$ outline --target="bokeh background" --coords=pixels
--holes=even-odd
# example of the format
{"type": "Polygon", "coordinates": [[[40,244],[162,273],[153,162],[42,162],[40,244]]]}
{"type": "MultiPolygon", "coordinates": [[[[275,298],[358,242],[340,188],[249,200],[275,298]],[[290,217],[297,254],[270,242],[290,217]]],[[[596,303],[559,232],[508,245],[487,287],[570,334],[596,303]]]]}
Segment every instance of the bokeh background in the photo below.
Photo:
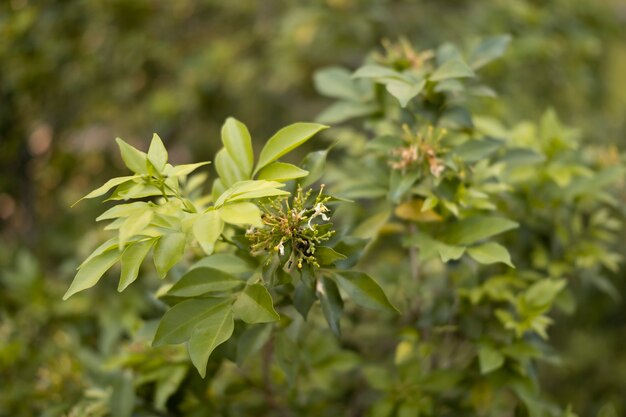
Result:
{"type": "MultiPolygon", "coordinates": [[[[328,64],[355,67],[384,38],[405,37],[422,49],[448,41],[466,45],[481,37],[509,32],[514,38],[504,58],[484,70],[484,78],[500,95],[500,100],[481,104],[508,123],[537,118],[548,107],[554,108],[565,123],[579,128],[588,143],[611,144],[622,151],[626,145],[626,3],[622,0],[300,0],[173,0],[2,0],[0,10],[0,416],[61,415],[98,379],[103,367],[115,367],[114,357],[138,318],[152,307],[139,287],[116,297],[114,286],[104,284],[66,302],[60,301],[78,263],[103,236],[94,230],[93,221],[101,207],[92,201],[70,209],[72,202],[108,178],[125,172],[113,139],[118,136],[143,149],[154,131],[161,134],[175,163],[209,160],[219,146],[219,127],[230,114],[246,123],[259,144],[285,123],[312,120],[329,103],[313,89],[312,74],[328,64]]],[[[616,280],[618,288],[586,293],[575,314],[558,318],[550,339],[562,356],[560,365],[542,368],[543,385],[550,396],[564,404],[571,403],[581,416],[615,417],[626,414],[626,307],[619,294],[626,294],[626,280],[616,280]]]]}

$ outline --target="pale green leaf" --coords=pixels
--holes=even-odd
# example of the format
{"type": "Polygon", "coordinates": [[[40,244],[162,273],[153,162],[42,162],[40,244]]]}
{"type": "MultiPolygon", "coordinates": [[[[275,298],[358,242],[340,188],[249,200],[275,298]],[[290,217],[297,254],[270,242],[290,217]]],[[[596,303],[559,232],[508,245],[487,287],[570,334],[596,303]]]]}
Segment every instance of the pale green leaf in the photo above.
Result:
{"type": "Polygon", "coordinates": [[[471,68],[475,70],[502,56],[511,40],[511,36],[507,34],[491,37],[486,39],[482,42],[471,52],[469,61],[471,68]]]}
{"type": "Polygon", "coordinates": [[[167,344],[177,344],[187,341],[195,328],[202,324],[205,319],[210,318],[214,311],[226,309],[230,310],[231,306],[231,300],[222,298],[202,298],[198,299],[192,299],[183,301],[175,305],[166,312],[159,323],[152,345],[154,347],[161,346],[167,344]]]}
{"type": "Polygon", "coordinates": [[[162,279],[168,274],[167,273],[174,265],[180,261],[184,254],[186,239],[186,234],[177,232],[165,235],[160,238],[156,244],[153,255],[155,265],[157,272],[162,279]]]}
{"type": "Polygon", "coordinates": [[[99,221],[131,216],[137,213],[142,212],[148,210],[152,203],[142,202],[132,202],[134,203],[122,204],[118,204],[114,206],[107,210],[98,217],[97,216],[96,221],[99,221]]]}
{"type": "Polygon", "coordinates": [[[261,180],[265,180],[286,181],[307,176],[309,172],[289,163],[277,162],[273,162],[262,169],[259,173],[257,178],[261,180]]]}
{"type": "Polygon", "coordinates": [[[445,62],[431,74],[430,79],[432,81],[440,81],[453,78],[461,78],[474,77],[474,73],[470,67],[461,60],[457,58],[458,59],[452,59],[445,62]]]}
{"type": "Polygon", "coordinates": [[[354,271],[343,271],[334,275],[335,279],[339,285],[355,303],[367,308],[390,311],[398,314],[398,311],[389,301],[383,290],[375,280],[365,273],[354,271]]]}
{"type": "Polygon", "coordinates": [[[316,90],[322,95],[328,97],[358,101],[360,98],[360,94],[349,71],[343,68],[337,67],[329,67],[316,71],[313,78],[316,90]]]}
{"type": "Polygon", "coordinates": [[[149,239],[133,243],[128,245],[122,254],[121,259],[121,272],[118,287],[118,291],[121,292],[137,279],[140,267],[145,258],[156,242],[155,238],[149,239]]]}
{"type": "Polygon", "coordinates": [[[239,295],[233,306],[233,311],[237,317],[245,322],[250,324],[277,321],[280,317],[273,307],[273,301],[271,296],[265,287],[261,284],[253,284],[247,286],[239,295]]]}
{"type": "Polygon", "coordinates": [[[63,295],[63,300],[66,300],[76,293],[92,287],[97,283],[107,270],[108,270],[120,259],[121,253],[116,250],[109,250],[94,257],[87,262],[83,264],[77,273],[67,292],[63,295]]]}
{"type": "Polygon", "coordinates": [[[210,256],[207,256],[192,265],[191,268],[207,267],[220,270],[230,274],[238,274],[255,271],[256,265],[250,261],[231,253],[218,253],[210,256]]]}
{"type": "Polygon", "coordinates": [[[255,172],[259,171],[266,166],[297,147],[301,145],[321,130],[328,128],[328,126],[315,123],[296,123],[283,128],[268,140],[261,152],[259,158],[255,172]]]}
{"type": "Polygon", "coordinates": [[[515,267],[511,262],[510,255],[507,249],[498,243],[492,242],[488,242],[483,244],[468,248],[467,251],[470,256],[479,263],[484,264],[503,263],[513,268],[515,267]]]}
{"type": "Polygon", "coordinates": [[[358,78],[395,78],[402,79],[402,75],[394,70],[390,68],[378,65],[371,64],[360,67],[351,77],[358,78]]]}
{"type": "Polygon", "coordinates": [[[138,174],[133,176],[117,177],[109,180],[104,184],[100,187],[92,191],[77,201],[71,206],[73,206],[84,199],[88,199],[97,197],[101,196],[105,194],[113,188],[121,184],[131,181],[140,177],[138,174]]]}
{"type": "Polygon", "coordinates": [[[542,279],[529,287],[524,294],[524,299],[526,304],[534,308],[541,309],[546,307],[552,303],[557,295],[566,287],[566,279],[560,279],[556,280],[548,279],[542,279]]]}
{"type": "Polygon", "coordinates": [[[474,216],[459,221],[451,225],[443,234],[443,240],[447,243],[455,245],[468,245],[518,227],[518,223],[505,218],[498,217],[474,216]]]}
{"type": "Polygon", "coordinates": [[[263,227],[264,224],[261,219],[261,211],[255,204],[248,202],[236,202],[238,203],[224,204],[219,210],[219,214],[222,220],[227,223],[237,225],[251,225],[257,227],[263,227]]]}
{"type": "Polygon", "coordinates": [[[228,291],[238,287],[243,286],[245,282],[235,277],[230,274],[213,268],[202,267],[192,269],[181,277],[180,280],[173,285],[168,292],[169,295],[184,297],[194,297],[207,294],[213,292],[219,292],[228,291]]]}
{"type": "Polygon", "coordinates": [[[186,176],[200,167],[210,164],[210,161],[201,162],[190,164],[186,164],[174,166],[166,168],[165,172],[164,172],[167,176],[172,177],[177,177],[186,176]]]}
{"type": "Polygon", "coordinates": [[[156,170],[161,174],[165,168],[168,158],[168,153],[162,141],[158,135],[154,133],[147,155],[148,159],[156,170]]]}
{"type": "Polygon", "coordinates": [[[225,186],[229,187],[236,183],[247,179],[247,176],[241,170],[224,147],[215,155],[215,168],[222,182],[225,186]]]}
{"type": "Polygon", "coordinates": [[[148,209],[144,211],[135,213],[124,220],[119,229],[119,243],[120,251],[125,245],[128,240],[142,231],[149,225],[153,218],[154,212],[148,209]]]}
{"type": "Polygon", "coordinates": [[[193,224],[192,229],[193,234],[205,252],[209,255],[213,253],[215,243],[219,237],[220,237],[224,227],[224,223],[220,217],[219,211],[212,210],[200,215],[199,215],[193,224]]]}
{"type": "Polygon", "coordinates": [[[414,83],[409,83],[401,81],[394,81],[386,82],[385,85],[388,92],[397,99],[402,107],[406,107],[409,101],[420,93],[423,89],[426,83],[425,79],[414,83]]]}
{"type": "Polygon", "coordinates": [[[147,162],[147,154],[144,152],[138,150],[124,141],[120,138],[115,138],[120,150],[121,156],[127,168],[137,174],[148,175],[147,162]]]}
{"type": "Polygon", "coordinates": [[[286,185],[283,183],[274,181],[258,180],[246,180],[235,184],[223,192],[215,202],[215,207],[219,207],[228,201],[232,202],[233,201],[265,197],[279,195],[287,195],[290,193],[279,189],[286,185]]]}
{"type": "Polygon", "coordinates": [[[249,178],[251,174],[253,166],[253,151],[250,133],[245,125],[236,119],[229,117],[222,127],[221,134],[221,138],[225,148],[230,156],[239,168],[239,171],[243,173],[245,178],[249,178]]]}
{"type": "Polygon", "coordinates": [[[194,329],[188,344],[188,348],[191,360],[203,379],[206,375],[206,368],[209,357],[216,347],[225,342],[231,337],[234,329],[234,323],[233,316],[230,305],[224,305],[223,307],[212,310],[210,316],[203,320],[202,325],[194,329]]]}
{"type": "Polygon", "coordinates": [[[481,346],[478,353],[479,363],[481,374],[485,374],[496,370],[500,368],[504,363],[504,355],[496,349],[486,346],[481,346]]]}
{"type": "Polygon", "coordinates": [[[373,103],[369,103],[346,101],[339,101],[332,104],[321,112],[317,117],[316,121],[326,124],[338,124],[351,119],[370,115],[380,110],[379,106],[373,103]]]}

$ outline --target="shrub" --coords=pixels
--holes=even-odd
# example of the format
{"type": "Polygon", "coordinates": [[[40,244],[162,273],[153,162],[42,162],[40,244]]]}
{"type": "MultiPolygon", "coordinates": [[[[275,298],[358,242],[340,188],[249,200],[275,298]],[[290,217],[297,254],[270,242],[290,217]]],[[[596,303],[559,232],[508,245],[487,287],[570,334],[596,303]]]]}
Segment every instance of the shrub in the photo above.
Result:
{"type": "Polygon", "coordinates": [[[537,367],[556,358],[547,341],[554,309],[567,313],[576,308],[570,285],[594,285],[610,293],[613,289],[605,272],[617,270],[620,260],[614,245],[621,226],[611,188],[625,173],[619,155],[609,148],[582,146],[577,132],[562,125],[553,111],[547,111],[538,124],[525,122],[509,128],[491,115],[473,115],[475,101],[497,96],[478,76],[481,68],[504,53],[510,37],[500,36],[484,40],[468,52],[446,43],[435,50],[417,51],[407,41],[389,42],[354,72],[336,66],[319,71],[314,78],[318,92],[336,100],[312,123],[295,123],[280,130],[265,143],[255,159],[250,132],[239,120],[227,118],[220,133],[223,146],[213,161],[217,176],[206,194],[206,162],[172,166],[162,140],[155,134],[146,154],[117,139],[123,160],[133,174],[112,179],[84,198],[100,197],[112,191],[109,200],[118,202],[96,219],[111,221],[105,228],[115,233],[83,262],[64,299],[93,286],[113,266],[120,263],[120,292],[138,279],[145,259],[151,255],[157,275],[165,282],[153,292],[161,314],[158,325],[148,320],[136,333],[133,345],[116,363],[129,372],[112,375],[114,389],[76,405],[76,415],[90,407],[124,416],[139,408],[213,415],[305,415],[436,416],[483,415],[574,416],[572,409],[552,403],[538,384],[537,367]],[[321,132],[333,145],[308,154],[298,166],[280,159],[321,132]],[[324,124],[347,124],[329,130],[324,124]]]}

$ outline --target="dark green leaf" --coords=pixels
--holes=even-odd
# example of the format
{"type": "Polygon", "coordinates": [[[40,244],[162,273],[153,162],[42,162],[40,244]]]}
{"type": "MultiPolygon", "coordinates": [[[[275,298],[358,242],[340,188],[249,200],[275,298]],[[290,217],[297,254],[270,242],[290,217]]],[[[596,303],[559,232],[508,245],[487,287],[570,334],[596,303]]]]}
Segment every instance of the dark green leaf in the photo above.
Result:
{"type": "Polygon", "coordinates": [[[316,288],[316,293],[317,297],[320,301],[323,313],[331,329],[337,336],[341,336],[340,319],[343,313],[343,302],[336,284],[333,280],[325,277],[319,277],[316,288]]]}
{"type": "Polygon", "coordinates": [[[215,292],[229,291],[243,285],[245,282],[223,271],[206,267],[201,267],[192,269],[182,276],[179,281],[174,284],[168,292],[169,295],[184,297],[194,297],[204,295],[208,293],[215,292]]]}
{"type": "Polygon", "coordinates": [[[383,310],[400,313],[389,301],[381,287],[368,275],[362,272],[352,271],[343,271],[333,275],[339,285],[349,296],[354,302],[364,307],[379,310],[383,310]]]}

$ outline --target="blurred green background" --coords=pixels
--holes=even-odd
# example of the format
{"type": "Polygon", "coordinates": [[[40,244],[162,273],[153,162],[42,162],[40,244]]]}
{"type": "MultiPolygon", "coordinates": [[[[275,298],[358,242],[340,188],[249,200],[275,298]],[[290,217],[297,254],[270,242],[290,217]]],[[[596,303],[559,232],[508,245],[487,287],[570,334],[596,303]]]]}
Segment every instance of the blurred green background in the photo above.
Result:
{"type": "MultiPolygon", "coordinates": [[[[247,124],[258,145],[284,124],[312,120],[329,102],[315,93],[311,76],[318,69],[332,64],[354,68],[384,38],[406,37],[419,48],[434,47],[448,40],[462,45],[490,35],[509,33],[514,37],[505,58],[485,69],[483,77],[500,95],[500,100],[487,100],[479,104],[508,123],[537,118],[547,107],[553,107],[565,123],[580,128],[588,143],[612,144],[623,150],[626,142],[626,4],[621,0],[488,0],[319,0],[315,1],[117,0],[3,0],[0,7],[0,416],[62,415],[101,374],[102,367],[115,367],[111,362],[138,319],[154,306],[139,288],[116,297],[113,285],[101,285],[67,302],[60,301],[78,263],[103,235],[90,231],[101,206],[90,201],[70,210],[71,203],[106,179],[125,172],[113,139],[118,136],[143,149],[155,130],[165,140],[174,163],[209,160],[220,146],[218,131],[225,117],[233,115],[247,124]]],[[[589,291],[572,317],[558,317],[551,338],[556,350],[563,353],[562,365],[543,369],[543,385],[550,396],[562,403],[571,403],[581,416],[617,416],[626,411],[626,308],[617,297],[589,291]]],[[[626,294],[626,283],[621,279],[619,293],[626,294]]]]}

